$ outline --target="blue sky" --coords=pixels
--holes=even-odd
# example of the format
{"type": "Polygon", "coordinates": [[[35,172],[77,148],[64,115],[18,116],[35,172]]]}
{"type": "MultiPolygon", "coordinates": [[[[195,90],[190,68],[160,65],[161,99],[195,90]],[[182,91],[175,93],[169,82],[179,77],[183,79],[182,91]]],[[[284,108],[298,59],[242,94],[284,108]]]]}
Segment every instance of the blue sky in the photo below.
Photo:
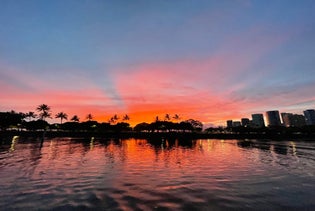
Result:
{"type": "Polygon", "coordinates": [[[258,1],[237,0],[233,1],[169,1],[163,0],[151,1],[21,1],[1,0],[0,5],[0,85],[3,91],[0,95],[0,110],[14,109],[21,111],[34,110],[37,104],[48,103],[58,112],[62,110],[71,114],[78,114],[83,116],[89,111],[102,120],[115,113],[130,113],[138,121],[147,121],[165,113],[178,113],[185,117],[200,119],[207,124],[221,124],[227,118],[237,119],[255,112],[262,112],[273,109],[289,112],[301,112],[306,109],[315,107],[315,73],[314,68],[315,58],[315,1],[297,1],[290,0],[258,1]]]}

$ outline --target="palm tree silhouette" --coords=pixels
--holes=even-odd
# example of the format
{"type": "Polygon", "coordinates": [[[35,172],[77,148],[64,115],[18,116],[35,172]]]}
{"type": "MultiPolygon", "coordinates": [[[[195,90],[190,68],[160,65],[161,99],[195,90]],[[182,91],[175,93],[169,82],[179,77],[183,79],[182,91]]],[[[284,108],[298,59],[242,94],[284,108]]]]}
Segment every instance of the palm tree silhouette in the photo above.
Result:
{"type": "Polygon", "coordinates": [[[124,115],[122,120],[125,121],[129,121],[130,119],[130,117],[126,114],[124,115]]]}
{"type": "Polygon", "coordinates": [[[45,118],[51,118],[51,116],[50,109],[51,109],[48,105],[44,104],[39,105],[36,109],[36,110],[40,112],[39,115],[39,116],[41,120],[45,120],[45,118]]]}
{"type": "Polygon", "coordinates": [[[92,114],[88,114],[86,117],[87,120],[89,121],[93,120],[94,116],[93,118],[92,114]]]}
{"type": "Polygon", "coordinates": [[[75,122],[79,122],[79,117],[76,115],[74,115],[71,119],[71,121],[75,122]]]}
{"type": "Polygon", "coordinates": [[[58,118],[60,118],[61,122],[62,125],[62,121],[63,119],[67,120],[68,115],[67,114],[63,112],[58,112],[60,113],[57,113],[55,117],[58,118]]]}
{"type": "Polygon", "coordinates": [[[166,114],[164,119],[166,120],[164,121],[169,121],[170,119],[170,115],[168,114],[166,114]]]}
{"type": "Polygon", "coordinates": [[[180,116],[177,114],[176,113],[173,117],[173,119],[177,121],[180,120],[180,116]]]}
{"type": "Polygon", "coordinates": [[[114,123],[112,124],[116,123],[116,122],[119,118],[117,114],[114,115],[114,116],[110,118],[109,123],[114,123]]]}
{"type": "Polygon", "coordinates": [[[117,121],[119,118],[117,114],[116,113],[113,117],[113,119],[117,121]]]}
{"type": "Polygon", "coordinates": [[[37,115],[35,114],[36,113],[31,111],[27,113],[26,112],[25,117],[29,119],[30,122],[32,118],[36,118],[37,115]]]}

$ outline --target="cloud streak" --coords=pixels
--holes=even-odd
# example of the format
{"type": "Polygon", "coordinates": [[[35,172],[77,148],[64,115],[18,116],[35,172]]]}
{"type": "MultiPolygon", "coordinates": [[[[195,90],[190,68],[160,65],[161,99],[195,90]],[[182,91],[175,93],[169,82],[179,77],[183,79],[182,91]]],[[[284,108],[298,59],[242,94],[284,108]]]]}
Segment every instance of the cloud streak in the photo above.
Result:
{"type": "Polygon", "coordinates": [[[89,3],[88,9],[77,4],[73,12],[70,8],[71,3],[63,6],[57,14],[45,5],[39,5],[42,9],[40,14],[32,9],[23,11],[27,20],[14,17],[23,7],[14,3],[10,3],[11,12],[0,10],[0,22],[4,27],[1,32],[0,65],[0,107],[2,111],[13,109],[26,112],[43,103],[49,104],[57,112],[62,111],[67,112],[69,116],[76,114],[82,117],[91,112],[99,121],[107,121],[111,115],[129,113],[132,122],[153,121],[156,115],[162,117],[167,113],[180,115],[184,118],[195,118],[207,123],[222,124],[227,119],[238,119],[242,117],[248,117],[253,113],[274,109],[296,112],[315,106],[313,93],[315,81],[313,68],[314,54],[314,30],[310,29],[314,22],[313,3],[289,4],[249,2],[245,1],[236,2],[205,2],[193,4],[182,2],[178,5],[173,2],[144,4],[139,6],[124,7],[119,3],[89,3]],[[52,26],[46,24],[48,16],[43,19],[39,19],[44,11],[50,13],[52,26]],[[46,32],[60,32],[60,40],[46,32]],[[36,24],[33,28],[23,29],[24,25],[31,26],[36,24]],[[108,7],[121,12],[119,16],[108,7]],[[9,29],[12,24],[15,28],[9,29]]]}

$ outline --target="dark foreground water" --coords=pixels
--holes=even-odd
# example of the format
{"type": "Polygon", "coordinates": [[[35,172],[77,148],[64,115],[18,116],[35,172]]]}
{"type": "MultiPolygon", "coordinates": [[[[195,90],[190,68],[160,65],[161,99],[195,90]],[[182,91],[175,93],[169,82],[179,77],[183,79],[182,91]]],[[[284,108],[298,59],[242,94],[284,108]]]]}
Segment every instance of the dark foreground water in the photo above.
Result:
{"type": "Polygon", "coordinates": [[[31,210],[53,209],[58,210],[82,210],[86,209],[101,210],[202,210],[253,209],[257,210],[302,209],[308,210],[315,209],[315,142],[273,141],[204,140],[186,141],[184,145],[181,141],[153,140],[115,140],[79,139],[62,138],[45,140],[42,145],[40,140],[24,140],[15,136],[11,142],[0,145],[0,210],[8,210],[12,209],[31,210]]]}

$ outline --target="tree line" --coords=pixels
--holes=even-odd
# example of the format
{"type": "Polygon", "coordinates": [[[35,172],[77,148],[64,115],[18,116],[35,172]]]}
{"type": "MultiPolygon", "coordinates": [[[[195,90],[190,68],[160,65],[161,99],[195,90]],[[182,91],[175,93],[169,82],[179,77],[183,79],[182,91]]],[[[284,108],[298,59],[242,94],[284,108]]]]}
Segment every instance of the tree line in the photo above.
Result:
{"type": "Polygon", "coordinates": [[[132,128],[128,122],[130,119],[129,115],[125,114],[124,116],[120,117],[116,114],[109,118],[107,122],[96,122],[92,114],[87,114],[85,120],[86,121],[81,121],[77,114],[68,119],[68,115],[62,111],[55,114],[54,118],[60,119],[60,123],[56,124],[50,124],[45,120],[53,118],[51,107],[46,104],[42,104],[36,107],[36,112],[32,111],[26,113],[18,112],[13,110],[8,112],[0,112],[0,128],[2,131],[7,130],[26,130],[30,131],[43,130],[70,131],[95,131],[99,132],[106,131],[117,131],[115,132],[124,131],[149,132],[183,132],[202,131],[203,125],[200,121],[192,119],[182,121],[178,113],[173,116],[169,114],[165,114],[164,119],[156,116],[154,121],[150,123],[143,122],[138,124],[132,128]]]}

